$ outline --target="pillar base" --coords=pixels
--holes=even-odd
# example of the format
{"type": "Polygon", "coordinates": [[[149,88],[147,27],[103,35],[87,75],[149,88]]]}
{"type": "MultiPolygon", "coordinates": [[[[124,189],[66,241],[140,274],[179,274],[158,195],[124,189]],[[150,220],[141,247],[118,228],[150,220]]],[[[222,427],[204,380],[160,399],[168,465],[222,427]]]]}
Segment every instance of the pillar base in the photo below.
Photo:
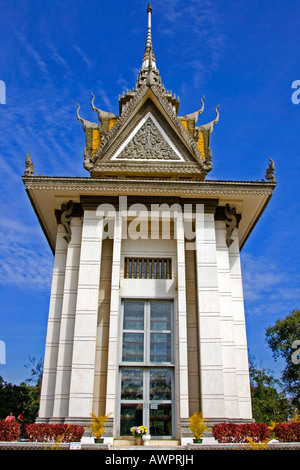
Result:
{"type": "Polygon", "coordinates": [[[66,417],[64,421],[65,424],[82,426],[86,428],[88,428],[91,424],[91,418],[89,417],[66,417]]]}

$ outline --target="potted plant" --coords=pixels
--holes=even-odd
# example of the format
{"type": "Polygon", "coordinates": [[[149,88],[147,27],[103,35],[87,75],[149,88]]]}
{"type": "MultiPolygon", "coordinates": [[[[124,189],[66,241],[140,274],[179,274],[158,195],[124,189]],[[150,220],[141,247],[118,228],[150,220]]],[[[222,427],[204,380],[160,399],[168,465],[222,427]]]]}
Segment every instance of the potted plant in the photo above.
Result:
{"type": "Polygon", "coordinates": [[[206,418],[203,418],[203,416],[202,412],[195,412],[189,419],[190,423],[189,426],[194,436],[194,443],[202,443],[202,437],[205,431],[210,429],[204,424],[204,422],[206,418]]]}
{"type": "Polygon", "coordinates": [[[92,431],[95,436],[95,443],[103,443],[104,439],[102,437],[103,432],[104,434],[105,428],[104,430],[104,425],[111,413],[109,415],[105,416],[100,415],[98,416],[92,413],[91,416],[92,416],[91,425],[88,427],[93,430],[92,431]]]}
{"type": "Polygon", "coordinates": [[[135,439],[135,444],[137,445],[141,445],[143,441],[142,442],[142,437],[148,433],[148,431],[146,427],[144,426],[133,426],[135,427],[131,427],[130,430],[135,439]]]}

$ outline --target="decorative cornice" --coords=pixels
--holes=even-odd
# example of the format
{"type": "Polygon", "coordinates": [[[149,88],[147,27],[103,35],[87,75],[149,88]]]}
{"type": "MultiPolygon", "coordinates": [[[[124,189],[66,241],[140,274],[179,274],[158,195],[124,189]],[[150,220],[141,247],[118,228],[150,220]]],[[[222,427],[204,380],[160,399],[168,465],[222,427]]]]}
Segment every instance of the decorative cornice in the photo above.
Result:
{"type": "Polygon", "coordinates": [[[46,177],[35,176],[31,177],[22,177],[26,190],[60,191],[70,191],[95,193],[104,194],[145,194],[168,195],[172,194],[183,195],[190,195],[202,197],[204,195],[271,195],[277,183],[265,182],[214,181],[213,180],[207,181],[157,180],[141,179],[126,179],[122,180],[114,179],[97,179],[80,177],[76,178],[72,177],[46,177]]]}
{"type": "Polygon", "coordinates": [[[161,180],[164,180],[163,175],[167,175],[170,179],[174,175],[187,175],[192,178],[197,175],[199,179],[203,179],[203,173],[196,163],[182,162],[164,162],[163,167],[161,163],[149,162],[142,166],[138,162],[124,161],[117,161],[109,162],[105,161],[102,163],[98,163],[96,168],[92,171],[97,175],[98,172],[104,173],[111,173],[118,174],[119,178],[122,178],[125,173],[127,174],[143,175],[145,176],[151,174],[157,174],[161,176],[161,180]]]}

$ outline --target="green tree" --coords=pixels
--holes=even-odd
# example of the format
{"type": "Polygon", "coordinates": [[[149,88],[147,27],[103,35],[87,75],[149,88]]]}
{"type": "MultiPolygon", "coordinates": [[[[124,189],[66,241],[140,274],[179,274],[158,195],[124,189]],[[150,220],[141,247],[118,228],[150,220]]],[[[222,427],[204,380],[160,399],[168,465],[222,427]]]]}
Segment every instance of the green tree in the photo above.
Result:
{"type": "Polygon", "coordinates": [[[290,403],[284,392],[279,390],[281,385],[279,381],[273,377],[271,371],[263,368],[259,370],[254,363],[254,359],[250,357],[249,365],[252,406],[253,418],[258,422],[269,424],[272,422],[279,422],[286,421],[292,412],[290,403]]]}
{"type": "Polygon", "coordinates": [[[12,411],[16,418],[21,413],[23,414],[25,422],[34,422],[38,414],[39,406],[40,394],[42,375],[42,361],[37,361],[33,358],[29,357],[29,364],[24,366],[30,370],[30,377],[24,382],[19,385],[15,385],[7,382],[0,376],[0,419],[4,419],[12,411]]]}
{"type": "Polygon", "coordinates": [[[5,382],[1,376],[0,379],[0,419],[5,419],[6,416],[12,411],[16,418],[20,413],[25,411],[29,398],[29,391],[26,385],[16,385],[9,383],[5,382]]]}
{"type": "Polygon", "coordinates": [[[27,416],[28,422],[34,422],[38,414],[40,397],[42,377],[43,371],[43,364],[42,359],[37,361],[34,357],[29,357],[29,363],[25,367],[30,370],[30,377],[26,379],[25,384],[21,384],[26,386],[28,391],[27,416]]]}
{"type": "Polygon", "coordinates": [[[269,326],[266,331],[266,340],[275,360],[280,356],[284,359],[286,365],[282,373],[281,379],[285,387],[285,391],[289,396],[293,405],[299,412],[300,408],[300,364],[293,361],[293,354],[295,351],[293,348],[293,343],[300,340],[300,310],[294,310],[284,319],[277,320],[274,326],[269,326]]]}

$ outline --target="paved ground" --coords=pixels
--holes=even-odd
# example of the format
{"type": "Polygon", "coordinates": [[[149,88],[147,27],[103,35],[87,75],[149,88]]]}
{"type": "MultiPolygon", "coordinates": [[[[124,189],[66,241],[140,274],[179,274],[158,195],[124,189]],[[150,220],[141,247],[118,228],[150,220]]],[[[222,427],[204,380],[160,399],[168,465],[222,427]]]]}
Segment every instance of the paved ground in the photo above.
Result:
{"type": "MultiPolygon", "coordinates": [[[[110,451],[114,452],[121,451],[169,451],[170,453],[188,451],[201,451],[212,450],[216,451],[233,450],[240,450],[246,447],[246,444],[220,444],[208,445],[200,444],[196,445],[190,444],[186,446],[153,446],[132,446],[128,445],[124,446],[109,446],[102,444],[81,444],[81,450],[89,450],[110,451]]],[[[19,451],[28,450],[51,450],[51,444],[42,443],[16,442],[0,442],[0,450],[15,450],[19,451]]],[[[296,443],[276,443],[268,445],[268,450],[277,450],[284,451],[295,450],[300,451],[300,442],[296,443]]],[[[59,450],[70,450],[70,444],[62,444],[59,445],[59,450]]]]}

